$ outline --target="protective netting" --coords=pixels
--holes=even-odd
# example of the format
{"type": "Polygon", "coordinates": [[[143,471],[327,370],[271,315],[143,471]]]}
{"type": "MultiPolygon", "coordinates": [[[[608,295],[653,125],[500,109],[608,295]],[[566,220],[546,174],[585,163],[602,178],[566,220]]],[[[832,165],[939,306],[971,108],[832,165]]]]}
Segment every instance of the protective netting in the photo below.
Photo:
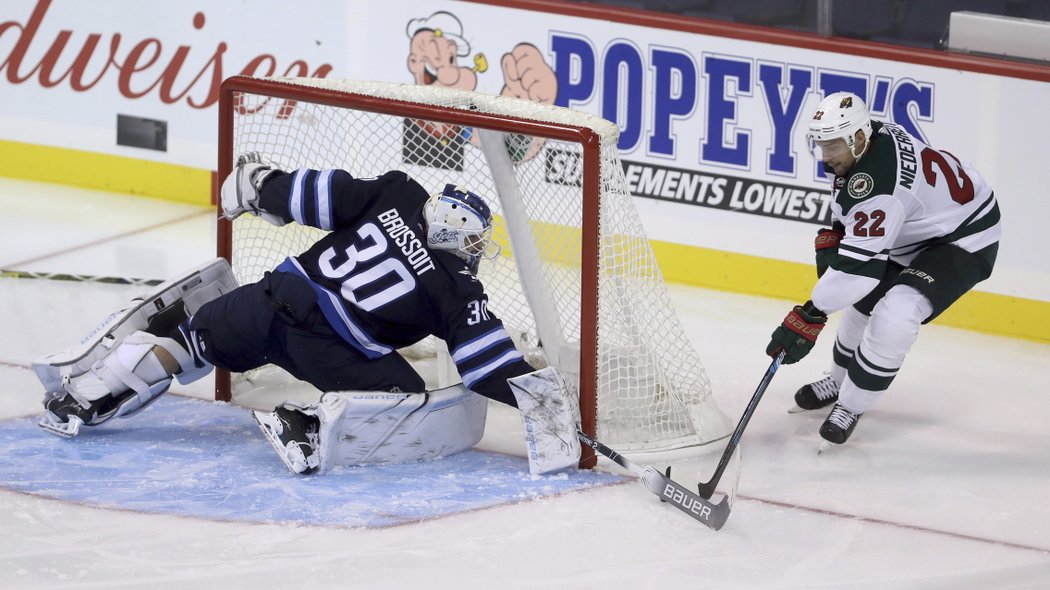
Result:
{"type": "MultiPolygon", "coordinates": [[[[233,157],[253,151],[283,170],[340,168],[358,177],[377,176],[391,169],[402,169],[427,188],[437,191],[448,181],[463,185],[487,198],[495,216],[494,240],[502,246],[500,257],[482,262],[479,275],[490,297],[490,310],[502,319],[527,357],[538,362],[553,362],[571,377],[578,374],[581,321],[581,285],[584,272],[597,276],[598,300],[582,302],[585,310],[597,307],[598,350],[597,357],[597,437],[619,450],[664,450],[706,443],[728,435],[732,424],[714,402],[707,375],[676,316],[626,184],[616,145],[619,130],[608,121],[577,111],[491,95],[418,86],[321,79],[273,79],[281,88],[317,87],[347,93],[338,106],[242,92],[235,95],[233,125],[233,157]],[[520,119],[590,129],[600,136],[601,165],[586,169],[580,142],[515,132],[498,136],[511,163],[512,178],[497,179],[481,146],[482,128],[455,123],[459,112],[493,114],[508,122],[520,119]],[[581,188],[583,175],[601,179],[598,262],[585,264],[581,255],[584,192],[581,188]],[[434,106],[433,120],[397,113],[402,102],[434,106]],[[552,356],[548,342],[560,338],[559,353],[552,356]],[[554,324],[557,337],[537,326],[554,324]],[[360,96],[383,99],[361,102],[360,96]],[[522,274],[526,264],[537,267],[522,274]]],[[[254,281],[289,256],[305,250],[321,232],[293,224],[278,229],[254,217],[243,216],[233,223],[232,264],[239,282],[254,281]]]]}

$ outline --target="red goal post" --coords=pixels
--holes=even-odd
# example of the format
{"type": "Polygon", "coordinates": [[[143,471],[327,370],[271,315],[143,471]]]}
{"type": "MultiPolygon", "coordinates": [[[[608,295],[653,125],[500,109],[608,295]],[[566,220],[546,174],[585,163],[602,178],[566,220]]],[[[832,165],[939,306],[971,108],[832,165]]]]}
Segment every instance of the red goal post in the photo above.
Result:
{"type": "MultiPolygon", "coordinates": [[[[253,78],[236,75],[222,83],[220,101],[218,178],[226,178],[237,155],[257,151],[280,168],[342,168],[359,177],[376,176],[391,169],[402,169],[433,191],[447,182],[461,183],[487,198],[496,216],[494,238],[504,252],[493,261],[483,261],[479,273],[493,308],[531,363],[556,365],[578,386],[583,431],[619,449],[658,451],[703,444],[727,436],[732,426],[713,400],[707,376],[676,317],[628,191],[616,148],[618,129],[608,121],[578,111],[493,95],[412,85],[342,80],[253,78]]],[[[233,223],[219,219],[217,254],[230,259],[240,283],[256,280],[287,256],[297,254],[316,239],[316,230],[291,224],[278,229],[245,215],[233,223]]],[[[234,394],[229,373],[216,371],[216,399],[230,401],[234,394]]]]}

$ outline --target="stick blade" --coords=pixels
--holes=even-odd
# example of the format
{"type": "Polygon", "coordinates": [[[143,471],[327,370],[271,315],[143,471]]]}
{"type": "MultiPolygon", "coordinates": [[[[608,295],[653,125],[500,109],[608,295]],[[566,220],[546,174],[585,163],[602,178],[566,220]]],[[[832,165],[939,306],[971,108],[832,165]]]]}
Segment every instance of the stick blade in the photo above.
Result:
{"type": "Polygon", "coordinates": [[[643,483],[648,490],[656,495],[663,501],[668,503],[708,527],[716,531],[721,529],[727,520],[731,509],[728,494],[717,504],[699,496],[683,486],[665,476],[653,467],[647,467],[641,477],[643,483]]]}

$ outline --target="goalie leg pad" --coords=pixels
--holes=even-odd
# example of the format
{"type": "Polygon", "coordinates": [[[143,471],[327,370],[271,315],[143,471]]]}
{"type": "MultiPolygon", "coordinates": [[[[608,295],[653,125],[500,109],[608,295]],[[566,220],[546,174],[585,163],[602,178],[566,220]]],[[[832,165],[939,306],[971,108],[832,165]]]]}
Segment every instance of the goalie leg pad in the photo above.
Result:
{"type": "Polygon", "coordinates": [[[329,392],[323,395],[320,403],[302,406],[288,402],[282,407],[293,408],[302,414],[316,419],[316,439],[312,438],[311,427],[302,428],[306,436],[287,434],[297,429],[287,429],[288,418],[281,415],[281,406],[273,413],[253,412],[256,420],[286,466],[295,473],[325,472],[334,467],[376,463],[395,463],[434,459],[450,455],[473,447],[483,436],[488,400],[459,385],[431,392],[417,393],[354,392],[329,392]]]}
{"type": "Polygon", "coordinates": [[[169,388],[173,377],[158,356],[158,349],[163,349],[183,367],[195,368],[190,355],[174,341],[143,332],[135,332],[126,338],[109,354],[97,362],[88,372],[65,380],[62,392],[46,392],[44,402],[45,412],[38,424],[45,430],[66,437],[76,436],[82,424],[95,426],[115,417],[129,416],[145,408],[169,388]]]}
{"type": "MultiPolygon", "coordinates": [[[[149,294],[132,300],[130,304],[107,318],[74,348],[50,355],[32,365],[34,372],[45,388],[44,405],[46,411],[38,423],[43,429],[61,436],[71,437],[77,434],[81,425],[96,425],[118,416],[129,416],[143,409],[169,388],[173,371],[184,384],[210,373],[211,366],[201,359],[196,358],[178,341],[143,331],[180,333],[176,327],[180,319],[193,313],[203,305],[238,286],[225,259],[215,259],[159,286],[149,294]],[[172,357],[178,365],[178,370],[168,371],[158,354],[172,357]]],[[[192,336],[181,331],[180,339],[192,343],[192,336]]]]}
{"type": "Polygon", "coordinates": [[[187,315],[192,315],[204,304],[236,288],[237,284],[227,261],[221,258],[217,258],[157,287],[147,295],[133,299],[126,307],[112,314],[82,340],[77,347],[49,355],[32,364],[32,368],[48,393],[62,393],[64,382],[88,372],[95,364],[106,356],[132,333],[147,329],[151,320],[181,302],[187,315]]]}
{"type": "Polygon", "coordinates": [[[435,459],[454,454],[474,446],[483,435],[487,411],[487,399],[459,385],[425,393],[329,392],[322,397],[321,458],[323,471],[335,466],[375,463],[396,463],[435,459]]]}
{"type": "Polygon", "coordinates": [[[525,433],[530,470],[533,475],[541,475],[576,466],[579,462],[582,451],[577,433],[580,419],[579,401],[576,392],[571,389],[555,367],[548,367],[543,369],[507,380],[517,401],[525,433]]]}

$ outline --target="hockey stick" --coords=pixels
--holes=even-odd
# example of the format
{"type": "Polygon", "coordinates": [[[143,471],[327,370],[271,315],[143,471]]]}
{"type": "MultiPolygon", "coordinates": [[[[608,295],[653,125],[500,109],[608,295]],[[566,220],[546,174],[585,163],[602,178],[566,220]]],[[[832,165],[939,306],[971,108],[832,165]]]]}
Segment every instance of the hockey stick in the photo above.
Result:
{"type": "Polygon", "coordinates": [[[744,431],[760,400],[773,377],[785,358],[786,352],[782,350],[773,360],[763,377],[731,436],[726,448],[712,477],[708,482],[698,484],[699,495],[704,498],[710,498],[713,493],[738,445],[744,431]]]}
{"type": "Polygon", "coordinates": [[[577,430],[578,436],[582,442],[639,477],[646,488],[664,501],[671,504],[706,526],[716,531],[722,528],[728,518],[731,508],[728,494],[717,504],[700,497],[650,466],[643,468],[627,459],[612,449],[581,431],[577,430]]]}
{"type": "Polygon", "coordinates": [[[110,284],[149,286],[155,286],[165,282],[160,279],[148,279],[121,277],[74,274],[66,273],[55,273],[17,270],[6,270],[0,269],[0,278],[19,278],[56,280],[86,282],[94,282],[110,284]]]}

